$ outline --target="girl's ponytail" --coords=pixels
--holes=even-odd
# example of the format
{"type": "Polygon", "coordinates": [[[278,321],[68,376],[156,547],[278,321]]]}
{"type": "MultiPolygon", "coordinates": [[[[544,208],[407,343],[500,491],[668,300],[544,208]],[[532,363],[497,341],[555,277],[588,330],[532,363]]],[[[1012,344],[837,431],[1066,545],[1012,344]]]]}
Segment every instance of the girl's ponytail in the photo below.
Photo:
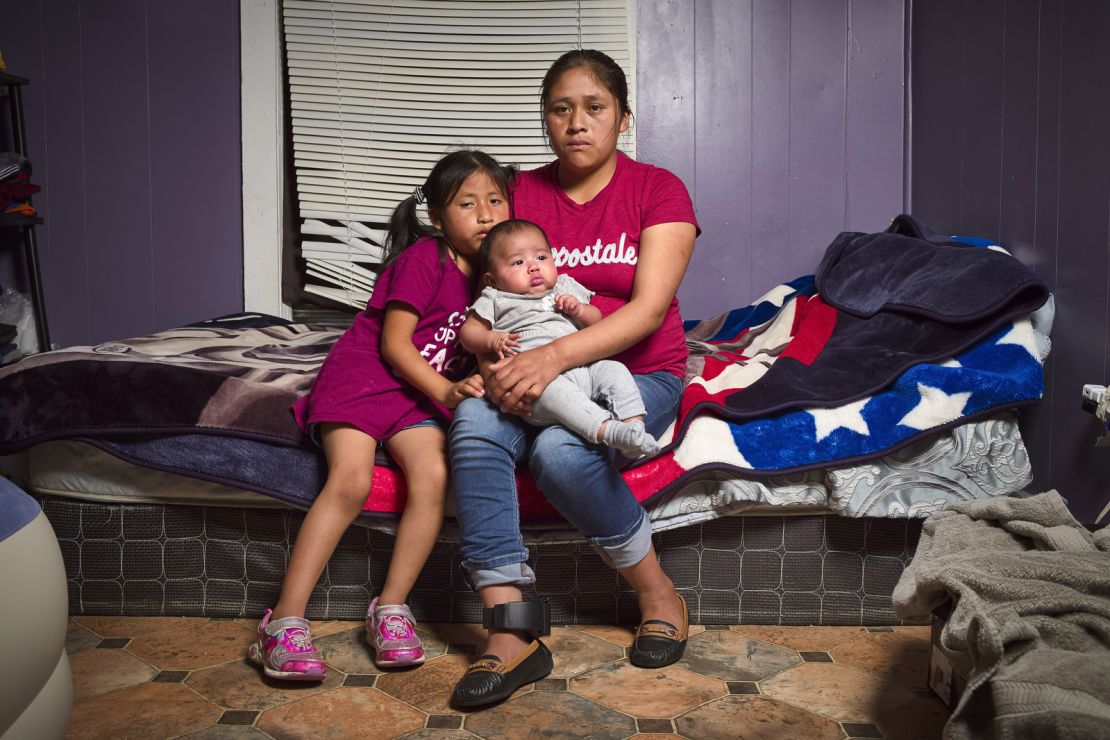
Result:
{"type": "Polygon", "coordinates": [[[416,212],[417,200],[414,193],[400,202],[393,211],[389,221],[385,255],[382,266],[382,270],[393,262],[399,254],[412,244],[421,239],[435,234],[434,229],[420,220],[416,212]]]}

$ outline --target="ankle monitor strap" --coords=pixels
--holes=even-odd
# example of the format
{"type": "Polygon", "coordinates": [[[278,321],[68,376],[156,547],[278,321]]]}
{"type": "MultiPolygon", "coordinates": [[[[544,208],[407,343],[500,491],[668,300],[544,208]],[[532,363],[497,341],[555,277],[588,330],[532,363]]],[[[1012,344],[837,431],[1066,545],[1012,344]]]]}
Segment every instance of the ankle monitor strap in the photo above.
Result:
{"type": "Polygon", "coordinates": [[[494,606],[483,610],[483,627],[526,632],[534,638],[550,635],[550,608],[547,599],[511,602],[494,606]]]}

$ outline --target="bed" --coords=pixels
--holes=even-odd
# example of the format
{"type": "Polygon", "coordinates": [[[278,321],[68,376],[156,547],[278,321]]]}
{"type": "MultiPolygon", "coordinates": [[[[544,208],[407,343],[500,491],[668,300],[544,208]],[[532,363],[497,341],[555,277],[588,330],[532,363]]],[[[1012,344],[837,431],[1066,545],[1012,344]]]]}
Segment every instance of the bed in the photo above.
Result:
{"type": "MultiPolygon", "coordinates": [[[[662,564],[691,604],[691,618],[699,623],[895,624],[890,593],[915,549],[921,519],[958,501],[1011,494],[1027,485],[1032,473],[1013,410],[1041,397],[1053,305],[1046,287],[1029,269],[987,241],[935,235],[912,217],[899,216],[885,233],[841,233],[813,274],[776,287],[752,305],[685,326],[691,354],[680,412],[660,455],[628,465],[623,476],[651,514],[662,564]]],[[[324,480],[324,460],[293,423],[287,407],[306,390],[340,329],[284,322],[257,314],[216,319],[139,338],[40,354],[0,371],[0,449],[3,468],[39,498],[57,533],[66,560],[73,613],[256,616],[277,597],[285,561],[303,514],[324,480]]],[[[524,472],[517,483],[538,585],[559,622],[636,622],[634,596],[546,503],[524,472]]],[[[310,618],[357,619],[384,578],[394,523],[404,501],[404,481],[382,459],[358,526],[347,532],[311,599],[310,618]]],[[[439,542],[411,598],[414,612],[422,620],[475,621],[481,613],[476,597],[462,582],[453,519],[448,516],[439,542]]]]}

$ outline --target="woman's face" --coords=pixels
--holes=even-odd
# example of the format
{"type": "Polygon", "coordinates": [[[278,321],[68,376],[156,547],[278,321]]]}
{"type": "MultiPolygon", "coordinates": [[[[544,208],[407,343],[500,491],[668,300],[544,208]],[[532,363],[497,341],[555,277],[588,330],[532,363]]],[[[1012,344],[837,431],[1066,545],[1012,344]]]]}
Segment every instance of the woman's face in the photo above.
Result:
{"type": "Polygon", "coordinates": [[[545,112],[545,122],[550,144],[561,165],[579,173],[588,173],[603,166],[615,157],[618,137],[628,128],[628,116],[622,113],[618,100],[586,68],[576,67],[565,72],[551,88],[545,112]]]}

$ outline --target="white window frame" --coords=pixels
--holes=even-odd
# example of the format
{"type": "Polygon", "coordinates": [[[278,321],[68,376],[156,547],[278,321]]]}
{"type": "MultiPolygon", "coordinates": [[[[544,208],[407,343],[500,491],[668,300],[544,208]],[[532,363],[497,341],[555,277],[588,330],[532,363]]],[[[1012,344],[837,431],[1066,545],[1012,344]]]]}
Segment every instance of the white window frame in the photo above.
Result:
{"type": "Polygon", "coordinates": [[[292,319],[292,306],[282,302],[281,274],[283,230],[282,200],[284,173],[283,87],[281,49],[280,0],[240,0],[241,127],[243,263],[243,302],[245,311],[256,311],[292,319]]]}

